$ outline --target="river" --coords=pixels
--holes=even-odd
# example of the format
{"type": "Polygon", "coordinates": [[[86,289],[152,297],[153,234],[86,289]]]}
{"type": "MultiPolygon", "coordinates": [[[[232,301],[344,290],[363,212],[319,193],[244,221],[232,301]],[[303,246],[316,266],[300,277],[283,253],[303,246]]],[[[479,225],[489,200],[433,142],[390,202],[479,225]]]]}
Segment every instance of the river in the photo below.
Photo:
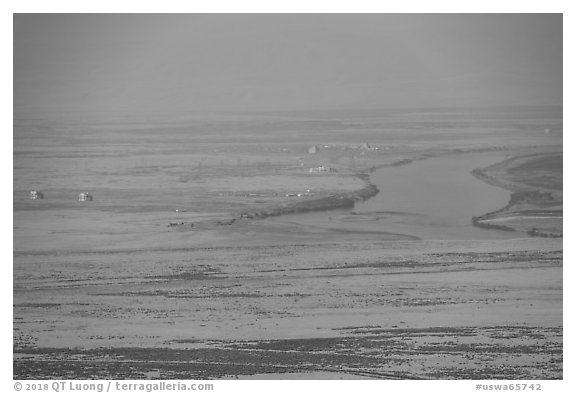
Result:
{"type": "Polygon", "coordinates": [[[478,216],[501,208],[508,204],[510,193],[503,189],[489,185],[475,178],[471,173],[473,169],[490,165],[508,158],[502,151],[491,153],[471,153],[431,158],[414,162],[408,165],[382,168],[371,174],[371,181],[379,188],[380,193],[365,202],[358,203],[351,209],[290,215],[274,218],[274,220],[312,227],[319,227],[339,230],[395,233],[433,240],[479,240],[516,238],[526,236],[520,233],[473,227],[471,220],[473,216],[478,216]]]}

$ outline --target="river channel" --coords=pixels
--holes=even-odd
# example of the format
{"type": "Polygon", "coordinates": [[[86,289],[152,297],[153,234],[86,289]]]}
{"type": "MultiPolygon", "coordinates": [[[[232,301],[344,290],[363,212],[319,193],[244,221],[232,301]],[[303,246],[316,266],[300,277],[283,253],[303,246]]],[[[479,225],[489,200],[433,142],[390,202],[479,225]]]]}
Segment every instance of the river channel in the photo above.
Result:
{"type": "Polygon", "coordinates": [[[472,225],[472,217],[502,208],[508,203],[510,194],[507,190],[489,185],[475,178],[471,173],[473,169],[487,166],[510,157],[501,151],[492,153],[469,153],[425,159],[401,166],[380,168],[371,174],[371,181],[381,190],[376,196],[364,202],[358,203],[351,209],[288,215],[273,219],[277,221],[341,231],[395,233],[433,240],[488,240],[524,237],[524,234],[490,229],[477,228],[472,225]]]}

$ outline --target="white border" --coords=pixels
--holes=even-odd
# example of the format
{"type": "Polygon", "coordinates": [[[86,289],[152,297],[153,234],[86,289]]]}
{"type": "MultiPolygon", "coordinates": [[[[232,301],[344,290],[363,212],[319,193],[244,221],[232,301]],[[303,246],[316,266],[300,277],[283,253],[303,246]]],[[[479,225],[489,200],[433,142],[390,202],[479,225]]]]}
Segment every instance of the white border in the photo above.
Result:
{"type": "MultiPolygon", "coordinates": [[[[480,2],[462,2],[439,0],[432,1],[414,0],[407,2],[390,2],[374,0],[330,1],[295,0],[282,2],[258,0],[140,1],[101,0],[96,2],[23,0],[3,2],[1,25],[3,54],[9,54],[2,63],[3,111],[4,126],[2,132],[2,184],[9,184],[9,189],[2,192],[0,202],[4,208],[2,226],[2,285],[1,302],[4,318],[2,318],[0,348],[2,355],[0,379],[4,391],[13,391],[12,376],[12,240],[12,178],[12,79],[12,13],[43,13],[74,12],[83,13],[106,12],[139,13],[316,13],[402,13],[407,12],[430,13],[475,13],[479,12],[500,13],[564,13],[564,70],[575,70],[573,51],[575,19],[570,1],[505,1],[487,0],[480,2]]],[[[574,295],[569,279],[576,276],[572,264],[574,252],[571,246],[573,217],[571,204],[574,188],[570,169],[575,167],[571,153],[574,132],[572,88],[574,80],[571,72],[564,72],[564,117],[565,181],[565,222],[564,239],[568,240],[564,258],[564,298],[564,381],[542,381],[543,392],[556,392],[573,391],[576,386],[572,372],[574,348],[572,300],[574,295]]],[[[431,381],[427,382],[407,381],[286,381],[279,383],[272,381],[248,381],[234,382],[216,381],[217,392],[242,390],[259,391],[268,391],[272,388],[282,392],[297,389],[321,391],[326,388],[341,391],[356,389],[382,392],[387,390],[414,389],[418,391],[461,392],[474,391],[474,381],[431,381]]]]}

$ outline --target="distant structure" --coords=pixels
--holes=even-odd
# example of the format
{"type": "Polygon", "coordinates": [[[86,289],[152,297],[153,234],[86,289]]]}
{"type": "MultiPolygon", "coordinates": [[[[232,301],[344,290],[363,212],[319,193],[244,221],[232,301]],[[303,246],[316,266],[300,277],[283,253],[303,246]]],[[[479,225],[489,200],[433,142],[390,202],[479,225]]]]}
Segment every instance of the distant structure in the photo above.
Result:
{"type": "Polygon", "coordinates": [[[362,150],[380,150],[380,148],[378,147],[374,147],[367,143],[364,143],[358,147],[362,150]]]}
{"type": "Polygon", "coordinates": [[[552,132],[550,128],[546,128],[544,132],[547,134],[550,134],[552,132]]]}
{"type": "Polygon", "coordinates": [[[319,148],[317,145],[315,145],[311,146],[308,150],[309,154],[314,154],[318,153],[320,149],[319,148]]]}
{"type": "Polygon", "coordinates": [[[34,200],[38,199],[42,199],[44,198],[44,194],[42,192],[34,190],[31,190],[30,193],[30,199],[34,200]]]}
{"type": "Polygon", "coordinates": [[[337,170],[333,168],[324,166],[320,166],[318,167],[313,167],[309,169],[309,173],[333,173],[337,172],[337,170]]]}
{"type": "Polygon", "coordinates": [[[84,192],[79,194],[78,201],[93,201],[93,198],[91,194],[87,192],[84,192]]]}

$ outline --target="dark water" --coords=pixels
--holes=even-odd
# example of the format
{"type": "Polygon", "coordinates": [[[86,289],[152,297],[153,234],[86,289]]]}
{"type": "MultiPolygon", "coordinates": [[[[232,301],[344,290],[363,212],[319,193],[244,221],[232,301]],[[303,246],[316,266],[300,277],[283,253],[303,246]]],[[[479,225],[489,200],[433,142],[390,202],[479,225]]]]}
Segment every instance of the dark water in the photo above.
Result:
{"type": "Polygon", "coordinates": [[[382,168],[371,175],[372,182],[380,189],[380,193],[366,202],[356,204],[355,208],[350,210],[312,213],[281,217],[278,220],[306,225],[358,231],[377,231],[397,233],[419,237],[423,239],[454,239],[465,240],[502,239],[522,237],[523,234],[477,228],[472,225],[471,218],[501,208],[509,202],[509,192],[480,181],[470,174],[473,169],[489,165],[507,158],[503,153],[475,153],[428,159],[397,167],[382,168]]]}

